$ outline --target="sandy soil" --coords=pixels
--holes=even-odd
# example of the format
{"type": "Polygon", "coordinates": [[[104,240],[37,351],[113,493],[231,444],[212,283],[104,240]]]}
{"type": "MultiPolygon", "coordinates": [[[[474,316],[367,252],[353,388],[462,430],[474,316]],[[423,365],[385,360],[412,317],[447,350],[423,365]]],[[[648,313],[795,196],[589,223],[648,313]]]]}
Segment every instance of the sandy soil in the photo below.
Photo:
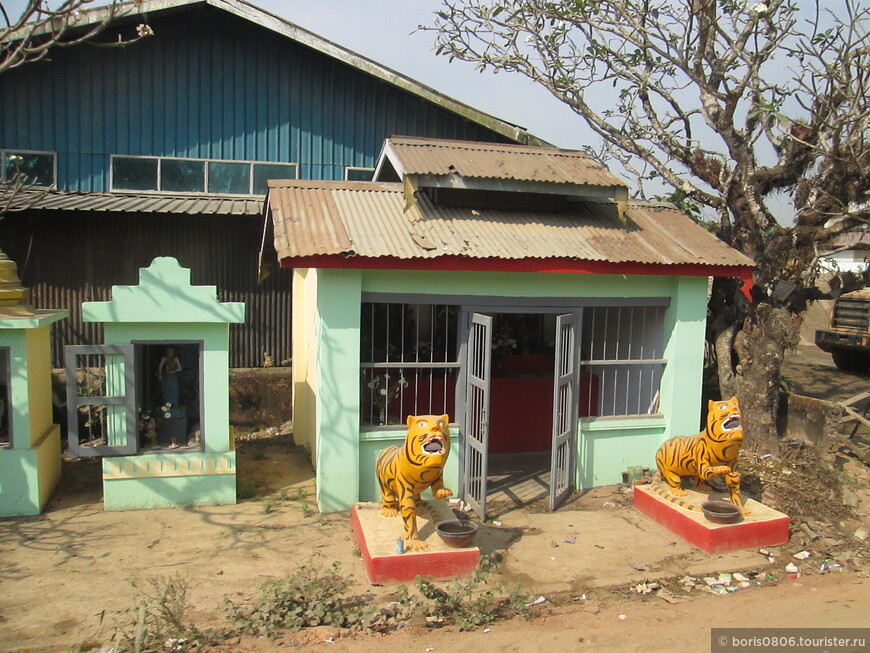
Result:
{"type": "MultiPolygon", "coordinates": [[[[834,533],[835,524],[809,522],[822,536],[812,541],[795,531],[790,543],[773,549],[774,562],[754,551],[711,556],[697,551],[631,508],[630,495],[613,486],[581,494],[556,513],[514,511],[500,516],[502,527],[486,526],[480,541],[484,553],[497,554],[502,561],[491,583],[508,588],[519,586],[532,597],[546,596],[531,622],[520,618],[494,624],[489,631],[458,633],[454,627],[429,630],[414,625],[387,636],[347,635],[332,628],[288,635],[277,643],[249,637],[233,640],[214,650],[261,653],[297,645],[299,649],[445,651],[463,647],[481,651],[632,650],[709,650],[710,627],[865,627],[870,595],[867,548],[851,537],[857,522],[834,533]],[[718,597],[701,586],[687,593],[676,579],[685,575],[700,576],[750,570],[762,572],[752,588],[718,597]],[[630,589],[645,580],[662,582],[676,603],[670,603],[657,594],[641,595],[630,589]],[[819,573],[819,563],[829,557],[843,563],[841,570],[819,573]],[[791,561],[801,568],[800,577],[790,581],[784,566],[791,561]],[[813,554],[803,563],[791,557],[805,547],[813,554]]],[[[354,591],[369,596],[375,605],[386,605],[396,588],[371,586],[351,536],[348,512],[318,515],[314,499],[314,475],[305,452],[277,437],[239,443],[239,485],[250,497],[233,506],[109,513],[102,509],[99,462],[83,460],[65,463],[63,480],[46,512],[39,517],[0,519],[0,651],[88,651],[110,643],[118,624],[130,624],[137,601],[137,588],[153,578],[180,575],[189,581],[190,619],[201,627],[226,627],[223,600],[246,601],[266,580],[285,577],[313,555],[341,563],[343,572],[355,577],[354,591]]],[[[801,383],[820,382],[833,391],[847,392],[820,356],[801,371],[801,383]]],[[[866,376],[847,381],[866,384],[866,376]]]]}
{"type": "MultiPolygon", "coordinates": [[[[57,498],[42,517],[0,520],[0,651],[51,651],[92,650],[110,642],[117,624],[130,624],[138,590],[150,578],[180,574],[189,580],[190,619],[201,626],[226,626],[221,606],[225,597],[238,601],[252,597],[264,581],[289,574],[314,553],[342,564],[342,571],[354,575],[357,592],[368,594],[376,605],[385,605],[396,588],[370,586],[352,540],[348,513],[317,514],[313,499],[313,472],[303,450],[274,441],[243,443],[239,449],[239,483],[256,488],[256,496],[232,506],[111,513],[101,510],[99,466],[93,461],[68,462],[57,498]]],[[[712,556],[696,551],[629,507],[628,495],[615,486],[587,493],[565,510],[551,514],[514,512],[501,517],[503,525],[481,539],[484,553],[498,553],[503,560],[493,582],[509,588],[518,585],[533,596],[547,596],[534,621],[519,619],[494,625],[489,633],[461,633],[446,628],[432,632],[413,627],[389,636],[389,646],[445,650],[459,638],[481,650],[572,650],[582,644],[592,649],[635,650],[639,641],[707,642],[710,625],[780,625],[857,626],[866,623],[866,614],[857,607],[870,605],[870,583],[859,559],[845,561],[844,570],[824,576],[813,573],[817,560],[803,564],[803,578],[789,582],[782,568],[791,558],[791,546],[778,547],[776,565],[754,551],[712,556]],[[676,577],[769,568],[778,579],[729,596],[712,596],[700,587],[688,594],[672,583],[676,577]],[[628,588],[644,580],[660,580],[686,601],[673,606],[654,596],[640,596],[628,588]]],[[[372,651],[388,645],[382,637],[340,638],[339,650],[372,651]]],[[[271,651],[277,644],[246,637],[220,648],[225,651],[271,651]]],[[[288,637],[285,644],[341,637],[341,632],[329,630],[288,637]]]]}

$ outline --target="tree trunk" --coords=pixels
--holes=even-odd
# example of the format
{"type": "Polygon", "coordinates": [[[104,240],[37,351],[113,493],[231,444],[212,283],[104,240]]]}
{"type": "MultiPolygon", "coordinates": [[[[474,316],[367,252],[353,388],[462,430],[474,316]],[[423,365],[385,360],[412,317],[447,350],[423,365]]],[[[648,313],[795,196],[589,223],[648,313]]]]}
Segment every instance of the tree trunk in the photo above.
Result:
{"type": "Polygon", "coordinates": [[[780,400],[781,372],[784,353],[798,344],[801,317],[784,307],[775,307],[768,304],[759,304],[750,308],[741,328],[732,339],[733,330],[727,329],[717,338],[716,345],[719,368],[720,387],[723,398],[736,394],[740,402],[744,432],[744,446],[754,450],[772,450],[778,447],[777,415],[780,400]],[[736,365],[732,366],[730,362],[736,358],[736,365]]]}

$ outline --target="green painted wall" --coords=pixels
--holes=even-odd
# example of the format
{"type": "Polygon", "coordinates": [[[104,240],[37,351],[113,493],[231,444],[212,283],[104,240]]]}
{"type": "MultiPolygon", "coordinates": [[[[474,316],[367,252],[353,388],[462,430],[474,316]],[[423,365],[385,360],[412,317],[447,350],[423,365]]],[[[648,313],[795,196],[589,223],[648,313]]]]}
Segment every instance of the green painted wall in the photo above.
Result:
{"type": "Polygon", "coordinates": [[[316,353],[317,394],[316,399],[316,450],[317,498],[320,509],[326,511],[347,509],[358,500],[359,481],[360,345],[361,280],[359,271],[319,270],[317,284],[317,330],[319,334],[316,353]]]}
{"type": "Polygon", "coordinates": [[[66,316],[66,311],[46,311],[31,319],[8,318],[0,320],[0,347],[9,347],[10,387],[11,404],[8,408],[12,427],[11,447],[0,448],[0,516],[36,515],[41,512],[60,478],[61,464],[60,429],[52,420],[52,407],[49,324],[66,316]]]}
{"type": "MultiPolygon", "coordinates": [[[[362,292],[499,297],[507,306],[510,297],[565,298],[567,305],[577,298],[612,298],[670,297],[671,303],[665,315],[664,335],[667,364],[662,378],[660,408],[663,417],[646,419],[599,418],[580,423],[577,446],[577,486],[583,488],[620,482],[622,472],[630,465],[650,466],[660,443],[671,436],[697,432],[700,406],[707,286],[706,277],[457,272],[317,270],[316,324],[305,332],[318,334],[316,356],[317,412],[315,432],[317,451],[318,503],[322,510],[345,509],[358,500],[377,499],[378,491],[373,465],[378,451],[401,438],[386,431],[360,433],[359,315],[362,292]]],[[[451,452],[450,481],[458,488],[459,446],[451,452]]]]}
{"type": "Polygon", "coordinates": [[[103,484],[105,510],[112,511],[207,505],[227,505],[236,503],[236,474],[216,475],[173,477],[163,477],[105,480],[103,484]]]}
{"type": "Polygon", "coordinates": [[[659,276],[640,277],[629,275],[602,275],[576,274],[468,272],[392,271],[367,270],[362,272],[362,292],[417,293],[503,297],[650,297],[673,296],[679,277],[659,276]]]}

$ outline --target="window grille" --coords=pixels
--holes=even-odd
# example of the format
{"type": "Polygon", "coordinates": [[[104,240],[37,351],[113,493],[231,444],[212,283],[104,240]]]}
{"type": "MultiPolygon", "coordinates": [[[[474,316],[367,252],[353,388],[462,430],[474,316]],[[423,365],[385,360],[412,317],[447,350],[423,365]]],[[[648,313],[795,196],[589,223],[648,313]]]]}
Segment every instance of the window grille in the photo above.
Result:
{"type": "Polygon", "coordinates": [[[667,361],[663,357],[663,328],[665,307],[622,306],[618,307],[590,307],[584,309],[581,350],[581,382],[588,384],[590,390],[582,395],[587,405],[581,406],[581,416],[618,416],[654,414],[659,413],[659,391],[662,372],[667,361]]]}
{"type": "Polygon", "coordinates": [[[449,414],[453,419],[455,408],[455,389],[459,366],[457,348],[458,307],[447,305],[388,303],[363,303],[361,322],[362,425],[403,425],[408,414],[449,414]]]}

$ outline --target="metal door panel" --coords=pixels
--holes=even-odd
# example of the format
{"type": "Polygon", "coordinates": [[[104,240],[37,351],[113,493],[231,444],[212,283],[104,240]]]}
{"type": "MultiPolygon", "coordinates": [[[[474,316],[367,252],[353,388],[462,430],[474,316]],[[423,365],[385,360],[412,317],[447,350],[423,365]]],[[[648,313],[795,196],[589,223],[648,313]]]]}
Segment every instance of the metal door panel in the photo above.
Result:
{"type": "Polygon", "coordinates": [[[551,455],[550,510],[555,510],[558,506],[571,492],[575,475],[576,447],[576,436],[578,421],[579,395],[579,347],[578,330],[579,320],[576,314],[557,315],[556,324],[552,446],[551,455]]]}
{"type": "Polygon", "coordinates": [[[488,417],[490,397],[492,317],[475,313],[471,317],[467,340],[465,367],[466,390],[464,407],[463,486],[462,496],[466,503],[484,520],[486,513],[488,433],[488,417]]]}

